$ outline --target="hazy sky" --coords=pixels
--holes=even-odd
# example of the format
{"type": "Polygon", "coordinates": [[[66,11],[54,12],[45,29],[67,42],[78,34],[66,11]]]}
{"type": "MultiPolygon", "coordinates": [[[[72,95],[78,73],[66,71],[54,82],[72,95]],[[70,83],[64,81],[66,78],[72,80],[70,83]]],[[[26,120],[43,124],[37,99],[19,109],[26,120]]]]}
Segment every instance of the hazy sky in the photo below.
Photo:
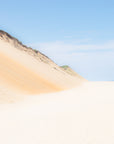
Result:
{"type": "Polygon", "coordinates": [[[74,70],[89,80],[114,80],[114,0],[77,0],[18,0],[20,1],[12,0],[0,0],[0,29],[4,30],[16,37],[25,44],[34,48],[36,48],[54,60],[57,64],[62,65],[66,64],[71,66],[74,70]]]}

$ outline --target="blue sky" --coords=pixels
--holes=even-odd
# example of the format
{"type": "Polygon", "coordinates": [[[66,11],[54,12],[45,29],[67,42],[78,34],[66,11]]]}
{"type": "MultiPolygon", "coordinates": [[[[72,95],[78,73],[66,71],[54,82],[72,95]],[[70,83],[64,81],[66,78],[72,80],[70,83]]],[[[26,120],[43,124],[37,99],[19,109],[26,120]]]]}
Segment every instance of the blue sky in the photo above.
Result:
{"type": "Polygon", "coordinates": [[[75,71],[89,80],[99,81],[103,80],[104,81],[114,80],[114,17],[113,19],[114,13],[114,0],[94,0],[96,1],[88,0],[43,0],[22,0],[18,1],[12,0],[5,0],[0,2],[0,29],[4,30],[8,32],[12,35],[16,37],[25,44],[39,50],[54,60],[57,64],[62,65],[67,64],[71,66],[75,71]]]}

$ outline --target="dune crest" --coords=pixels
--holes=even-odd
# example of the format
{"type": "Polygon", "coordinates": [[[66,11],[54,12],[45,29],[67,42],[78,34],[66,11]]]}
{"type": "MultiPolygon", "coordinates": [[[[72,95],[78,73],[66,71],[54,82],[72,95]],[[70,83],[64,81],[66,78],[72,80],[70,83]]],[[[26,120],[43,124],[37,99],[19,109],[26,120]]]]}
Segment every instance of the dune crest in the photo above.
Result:
{"type": "MultiPolygon", "coordinates": [[[[85,80],[81,77],[77,75],[71,75],[69,74],[56,64],[50,59],[46,56],[40,52],[24,45],[15,38],[3,31],[0,31],[0,86],[5,88],[7,92],[7,95],[4,90],[4,94],[2,93],[1,92],[1,96],[8,97],[9,100],[8,91],[12,93],[12,95],[16,93],[27,94],[36,94],[52,92],[58,91],[74,87],[74,86],[78,85],[84,81],[85,80]]],[[[2,91],[1,87],[0,91],[2,91]]]]}

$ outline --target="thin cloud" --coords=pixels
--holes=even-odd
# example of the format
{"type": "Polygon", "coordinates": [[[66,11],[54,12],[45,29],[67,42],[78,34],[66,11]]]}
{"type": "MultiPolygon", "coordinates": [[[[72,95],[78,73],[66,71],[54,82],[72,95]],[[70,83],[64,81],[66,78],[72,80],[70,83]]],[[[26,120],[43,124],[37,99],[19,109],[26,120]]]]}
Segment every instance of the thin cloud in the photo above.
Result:
{"type": "MultiPolygon", "coordinates": [[[[109,41],[102,44],[96,45],[90,44],[92,45],[88,44],[68,44],[62,41],[51,42],[45,43],[41,43],[31,44],[32,47],[38,49],[42,51],[46,51],[46,52],[48,51],[53,52],[62,53],[66,54],[65,53],[79,52],[83,53],[81,52],[95,52],[99,51],[97,52],[113,51],[114,49],[114,40],[110,41],[109,41]]],[[[76,40],[80,43],[83,40],[78,41],[80,40],[76,40]]],[[[86,39],[85,41],[87,41],[86,39]]]]}

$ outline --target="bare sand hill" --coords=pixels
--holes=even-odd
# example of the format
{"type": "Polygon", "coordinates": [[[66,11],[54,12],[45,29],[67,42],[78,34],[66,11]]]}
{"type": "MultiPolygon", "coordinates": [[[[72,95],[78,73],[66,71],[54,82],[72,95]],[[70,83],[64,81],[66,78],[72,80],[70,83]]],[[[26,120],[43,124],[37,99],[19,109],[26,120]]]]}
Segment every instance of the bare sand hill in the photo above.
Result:
{"type": "Polygon", "coordinates": [[[17,40],[6,33],[0,30],[0,103],[11,103],[9,104],[0,104],[0,144],[67,144],[113,144],[114,142],[114,82],[88,82],[80,76],[72,71],[69,67],[65,68],[62,68],[58,66],[51,60],[47,57],[39,52],[27,47],[23,45],[17,40]]]}
{"type": "Polygon", "coordinates": [[[70,88],[71,88],[82,83],[83,79],[77,76],[73,76],[69,74],[63,70],[51,60],[49,58],[38,51],[32,49],[24,45],[16,39],[7,33],[3,31],[0,31],[0,101],[7,101],[12,102],[16,100],[17,99],[21,99],[20,93],[21,95],[30,94],[35,94],[53,92],[63,90],[70,88]]]}

